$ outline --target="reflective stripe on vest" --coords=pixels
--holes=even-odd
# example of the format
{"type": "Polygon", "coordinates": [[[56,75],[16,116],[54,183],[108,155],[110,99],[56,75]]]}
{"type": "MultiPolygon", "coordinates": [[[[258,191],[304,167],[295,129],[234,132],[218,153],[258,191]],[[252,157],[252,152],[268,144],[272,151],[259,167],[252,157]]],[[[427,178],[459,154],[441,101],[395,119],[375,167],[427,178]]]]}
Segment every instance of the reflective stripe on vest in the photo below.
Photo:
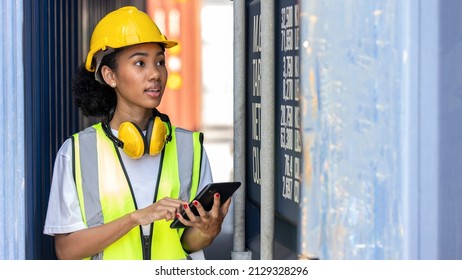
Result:
{"type": "MultiPolygon", "coordinates": [[[[105,134],[100,123],[99,123],[73,136],[74,175],[83,221],[89,227],[100,225],[114,220],[136,210],[137,208],[130,183],[119,155],[119,150],[105,134]]],[[[200,171],[202,156],[202,134],[198,132],[192,132],[173,127],[172,141],[167,144],[162,153],[155,198],[155,202],[165,197],[176,197],[188,201],[196,196],[200,177],[200,171]]],[[[143,248],[146,244],[143,239],[141,226],[133,228],[124,236],[97,255],[91,258],[96,259],[184,259],[186,255],[181,244],[181,237],[183,230],[174,230],[169,227],[171,221],[160,220],[155,222],[151,226],[151,235],[148,244],[151,248],[143,254],[143,248]]]]}

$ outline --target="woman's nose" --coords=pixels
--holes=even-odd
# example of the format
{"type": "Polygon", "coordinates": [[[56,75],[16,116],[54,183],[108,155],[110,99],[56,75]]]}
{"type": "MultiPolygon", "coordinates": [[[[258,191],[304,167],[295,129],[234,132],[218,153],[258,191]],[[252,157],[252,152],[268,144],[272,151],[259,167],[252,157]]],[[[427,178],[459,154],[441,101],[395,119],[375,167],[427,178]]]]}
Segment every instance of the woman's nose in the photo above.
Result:
{"type": "Polygon", "coordinates": [[[149,78],[152,79],[157,79],[155,80],[159,79],[161,74],[159,69],[155,66],[157,65],[152,65],[149,70],[149,78]]]}

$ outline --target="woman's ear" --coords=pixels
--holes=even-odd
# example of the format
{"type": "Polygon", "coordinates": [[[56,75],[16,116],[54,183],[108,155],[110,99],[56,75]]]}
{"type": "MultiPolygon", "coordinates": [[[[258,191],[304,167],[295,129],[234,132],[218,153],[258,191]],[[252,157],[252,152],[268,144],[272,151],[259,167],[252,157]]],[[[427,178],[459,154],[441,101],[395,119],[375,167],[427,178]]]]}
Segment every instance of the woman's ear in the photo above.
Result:
{"type": "Polygon", "coordinates": [[[105,82],[110,86],[114,88],[116,87],[115,77],[114,73],[111,68],[106,65],[103,65],[101,68],[101,75],[105,82]]]}

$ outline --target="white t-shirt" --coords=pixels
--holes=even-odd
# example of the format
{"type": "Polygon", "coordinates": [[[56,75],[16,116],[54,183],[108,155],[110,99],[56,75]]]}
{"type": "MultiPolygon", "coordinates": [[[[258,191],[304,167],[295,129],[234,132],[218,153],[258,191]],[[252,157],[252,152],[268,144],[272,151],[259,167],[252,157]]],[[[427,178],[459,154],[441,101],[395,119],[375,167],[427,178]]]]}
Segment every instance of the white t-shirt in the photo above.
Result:
{"type": "MultiPolygon", "coordinates": [[[[50,192],[48,207],[44,229],[44,234],[50,235],[70,233],[79,230],[87,228],[82,219],[73,173],[72,164],[72,139],[67,139],[63,144],[58,152],[54,165],[53,175],[50,192]]],[[[130,159],[120,148],[119,150],[132,186],[136,202],[139,210],[153,203],[160,161],[160,155],[155,156],[145,155],[139,159],[130,159]]],[[[198,190],[199,191],[208,184],[212,182],[211,168],[204,148],[203,150],[200,180],[198,190]]],[[[150,225],[142,226],[144,235],[149,235],[150,231],[150,225]]],[[[117,138],[117,131],[113,129],[113,133],[117,138]]]]}

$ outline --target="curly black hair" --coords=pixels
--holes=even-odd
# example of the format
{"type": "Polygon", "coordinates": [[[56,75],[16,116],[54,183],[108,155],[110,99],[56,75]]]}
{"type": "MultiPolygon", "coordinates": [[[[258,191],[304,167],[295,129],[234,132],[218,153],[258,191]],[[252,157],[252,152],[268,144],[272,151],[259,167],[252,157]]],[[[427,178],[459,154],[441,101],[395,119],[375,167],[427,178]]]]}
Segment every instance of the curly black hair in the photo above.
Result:
{"type": "MultiPolygon", "coordinates": [[[[84,64],[82,64],[79,68],[73,81],[72,90],[77,107],[81,109],[83,114],[86,116],[102,117],[101,116],[107,117],[112,109],[114,109],[117,103],[116,95],[114,89],[106,84],[102,84],[95,80],[95,73],[87,71],[84,64]]],[[[116,59],[122,48],[121,48],[103,57],[98,71],[101,72],[102,65],[106,65],[114,71],[117,69],[117,61],[116,59]]]]}

